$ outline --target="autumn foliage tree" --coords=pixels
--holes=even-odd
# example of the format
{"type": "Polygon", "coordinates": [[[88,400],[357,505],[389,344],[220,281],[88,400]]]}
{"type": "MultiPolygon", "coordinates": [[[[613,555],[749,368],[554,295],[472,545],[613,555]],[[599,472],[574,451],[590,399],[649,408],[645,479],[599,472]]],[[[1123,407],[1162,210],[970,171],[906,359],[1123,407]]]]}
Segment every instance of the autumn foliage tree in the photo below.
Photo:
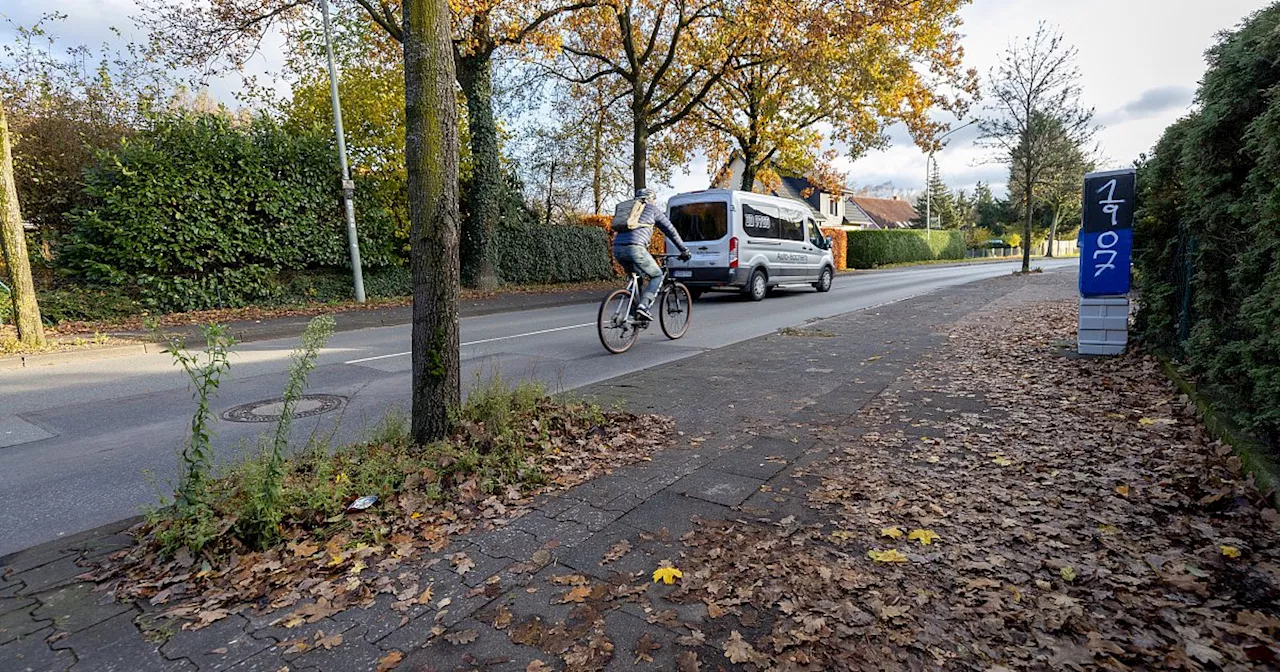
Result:
{"type": "Polygon", "coordinates": [[[967,0],[934,0],[906,3],[896,1],[748,0],[733,15],[734,38],[729,68],[714,81],[710,94],[700,101],[699,118],[714,133],[707,148],[712,166],[724,166],[735,153],[745,164],[739,189],[751,190],[760,171],[805,174],[818,166],[824,141],[838,140],[851,157],[887,143],[883,128],[892,122],[904,123],[922,147],[930,148],[943,125],[930,119],[929,112],[937,107],[961,115],[967,107],[967,95],[976,92],[976,74],[963,70],[956,12],[967,0]]]}
{"type": "Polygon", "coordinates": [[[733,8],[728,0],[611,0],[566,16],[561,51],[570,64],[561,74],[569,82],[580,85],[602,84],[616,86],[620,102],[629,110],[633,189],[647,186],[649,156],[656,140],[665,141],[656,148],[681,159],[695,148],[691,136],[679,137],[680,128],[729,68],[737,36],[728,18],[733,8]]]}
{"type": "Polygon", "coordinates": [[[1076,50],[1064,43],[1063,36],[1042,23],[1033,35],[1009,45],[990,78],[988,114],[980,123],[983,139],[1008,163],[1017,191],[1011,191],[1010,199],[1021,203],[1023,210],[1023,272],[1030,271],[1030,254],[1035,207],[1045,182],[1065,156],[1063,146],[1083,146],[1093,133],[1093,111],[1080,105],[1080,74],[1075,62],[1076,50]]]}

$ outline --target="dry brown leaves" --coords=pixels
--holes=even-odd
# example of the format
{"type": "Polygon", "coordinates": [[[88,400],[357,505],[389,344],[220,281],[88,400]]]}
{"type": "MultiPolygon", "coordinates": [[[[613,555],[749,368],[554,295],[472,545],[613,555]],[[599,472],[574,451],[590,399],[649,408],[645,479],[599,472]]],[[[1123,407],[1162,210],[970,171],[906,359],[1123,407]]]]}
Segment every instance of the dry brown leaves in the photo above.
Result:
{"type": "Polygon", "coordinates": [[[713,603],[724,616],[703,629],[729,662],[755,667],[795,670],[860,669],[1274,669],[1279,652],[1280,548],[1275,542],[1280,516],[1255,489],[1227,448],[1212,443],[1153,361],[1144,358],[1078,359],[1055,353],[1054,340],[1073,337],[1076,303],[1047,283],[1031,280],[1027,286],[955,325],[944,347],[912,368],[845,426],[822,430],[833,455],[793,474],[814,487],[808,497],[821,525],[767,525],[739,522],[705,525],[684,539],[692,549],[678,599],[713,603]],[[891,528],[936,532],[927,545],[880,533],[891,528]],[[879,549],[900,552],[905,563],[875,563],[866,552],[879,549]],[[746,625],[757,609],[771,616],[757,627],[746,625]]]}
{"type": "MultiPolygon", "coordinates": [[[[535,459],[550,485],[536,490],[523,490],[512,484],[503,494],[479,496],[474,489],[460,488],[458,500],[432,505],[413,488],[420,482],[411,475],[399,497],[345,516],[336,534],[329,525],[304,527],[296,524],[285,529],[286,541],[261,553],[241,547],[220,548],[195,558],[183,549],[170,559],[160,559],[148,528],[134,528],[140,540],[133,548],[107,556],[86,578],[99,581],[119,599],[145,599],[154,605],[165,605],[164,615],[184,621],[184,628],[198,629],[252,606],[264,611],[297,607],[275,623],[291,628],[353,608],[370,606],[378,594],[395,595],[394,609],[404,612],[431,601],[432,585],[419,583],[421,569],[444,561],[459,575],[473,571],[476,562],[464,553],[441,554],[451,539],[469,532],[497,528],[528,512],[534,495],[560,491],[644,458],[667,443],[672,424],[670,419],[608,411],[601,425],[585,424],[576,416],[557,419],[552,408],[551,419],[531,428],[529,441],[546,441],[553,444],[535,459]]],[[[542,549],[543,561],[529,567],[533,572],[551,556],[542,549]]]]}

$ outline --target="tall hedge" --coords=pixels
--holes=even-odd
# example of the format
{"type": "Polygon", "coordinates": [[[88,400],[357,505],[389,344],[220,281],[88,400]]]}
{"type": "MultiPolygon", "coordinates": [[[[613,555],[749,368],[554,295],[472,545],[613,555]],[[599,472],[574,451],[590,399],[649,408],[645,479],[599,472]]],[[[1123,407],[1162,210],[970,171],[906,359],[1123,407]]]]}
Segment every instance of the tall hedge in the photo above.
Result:
{"type": "Polygon", "coordinates": [[[1147,161],[1141,165],[1136,259],[1140,307],[1134,334],[1146,345],[1182,359],[1200,384],[1216,396],[1239,424],[1275,444],[1280,443],[1280,52],[1280,3],[1254,14],[1236,31],[1224,34],[1208,54],[1209,66],[1197,94],[1198,111],[1169,128],[1147,161]]]}
{"type": "Polygon", "coordinates": [[[848,269],[847,261],[848,257],[847,252],[848,241],[847,232],[842,228],[831,227],[822,229],[822,233],[826,236],[831,238],[833,259],[837,271],[843,271],[848,269]]]}
{"type": "MultiPolygon", "coordinates": [[[[261,301],[279,290],[280,272],[349,267],[344,217],[340,206],[337,161],[331,138],[318,133],[288,132],[265,116],[241,126],[220,115],[182,113],[155,119],[152,126],[114,151],[101,154],[97,165],[85,174],[86,205],[71,213],[69,236],[60,250],[59,263],[72,275],[96,284],[136,288],[144,304],[158,310],[188,310],[261,301]]],[[[403,263],[390,214],[361,197],[368,185],[358,180],[356,202],[363,265],[369,270],[403,263]]]]}
{"type": "Polygon", "coordinates": [[[598,280],[614,277],[607,234],[599,228],[592,226],[564,225],[546,225],[529,222],[504,222],[494,230],[490,244],[490,250],[498,276],[504,282],[515,284],[542,284],[598,280]]]}
{"type": "Polygon", "coordinates": [[[849,268],[864,269],[897,263],[953,259],[963,259],[965,255],[964,237],[960,231],[951,230],[927,232],[923,230],[864,230],[847,232],[847,264],[849,268]]]}

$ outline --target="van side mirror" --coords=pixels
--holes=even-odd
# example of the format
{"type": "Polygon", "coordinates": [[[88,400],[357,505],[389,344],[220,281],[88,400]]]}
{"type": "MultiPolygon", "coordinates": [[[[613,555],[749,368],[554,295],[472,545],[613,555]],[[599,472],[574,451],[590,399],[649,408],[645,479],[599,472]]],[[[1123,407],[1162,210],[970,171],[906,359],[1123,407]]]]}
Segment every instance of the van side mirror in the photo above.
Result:
{"type": "Polygon", "coordinates": [[[833,240],[831,236],[824,236],[825,249],[832,249],[833,244],[833,240]]]}

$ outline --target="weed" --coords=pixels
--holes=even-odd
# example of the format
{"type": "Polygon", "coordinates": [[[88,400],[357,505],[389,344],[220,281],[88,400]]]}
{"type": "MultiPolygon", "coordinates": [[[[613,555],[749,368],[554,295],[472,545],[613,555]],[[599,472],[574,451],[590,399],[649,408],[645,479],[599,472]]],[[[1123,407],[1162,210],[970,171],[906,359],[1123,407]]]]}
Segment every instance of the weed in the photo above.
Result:
{"type": "Polygon", "coordinates": [[[266,547],[276,540],[279,524],[284,515],[281,506],[281,490],[284,478],[284,461],[294,409],[305,388],[308,375],[314,369],[317,356],[333,332],[335,322],[331,316],[321,315],[311,320],[304,332],[299,346],[291,355],[292,362],[283,396],[281,413],[272,442],[260,465],[250,462],[248,466],[261,466],[256,470],[249,470],[246,482],[254,485],[247,494],[249,508],[243,522],[248,537],[260,547],[266,547]]]}
{"type": "MultiPolygon", "coordinates": [[[[209,426],[211,415],[209,399],[217,393],[222,375],[229,369],[229,354],[235,342],[222,325],[212,324],[200,328],[205,340],[205,350],[200,354],[187,351],[182,337],[165,337],[153,323],[149,326],[157,340],[165,342],[169,353],[189,377],[194,388],[193,396],[197,401],[197,408],[191,419],[189,434],[181,454],[182,467],[176,500],[178,508],[185,508],[201,502],[212,463],[212,432],[209,426]]],[[[193,547],[198,549],[202,544],[193,547]]]]}

